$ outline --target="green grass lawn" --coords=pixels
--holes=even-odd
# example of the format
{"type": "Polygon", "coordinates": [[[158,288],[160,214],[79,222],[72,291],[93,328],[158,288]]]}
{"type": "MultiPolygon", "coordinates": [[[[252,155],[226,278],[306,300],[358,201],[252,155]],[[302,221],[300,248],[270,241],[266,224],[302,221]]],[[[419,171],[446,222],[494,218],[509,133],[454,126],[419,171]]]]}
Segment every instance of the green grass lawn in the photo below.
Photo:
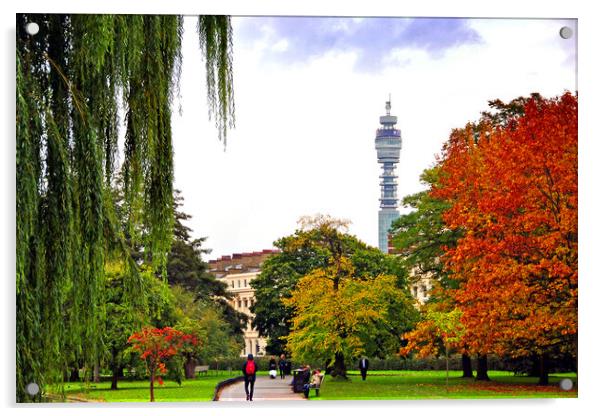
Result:
{"type": "Polygon", "coordinates": [[[369,371],[367,381],[362,381],[358,371],[350,371],[350,381],[333,381],[330,377],[326,377],[318,398],[311,394],[311,400],[381,400],[433,399],[510,398],[548,398],[577,397],[577,390],[563,391],[558,385],[559,381],[565,378],[571,378],[576,385],[576,377],[574,373],[550,375],[550,386],[537,386],[537,378],[532,377],[516,376],[509,372],[489,371],[490,382],[478,382],[471,379],[461,379],[461,371],[450,371],[449,389],[446,388],[446,376],[445,371],[369,371]]]}
{"type": "MultiPolygon", "coordinates": [[[[310,400],[394,400],[427,399],[540,398],[577,398],[577,390],[564,391],[559,388],[558,382],[565,378],[571,378],[576,386],[577,376],[573,373],[550,375],[550,386],[537,386],[537,378],[520,376],[507,372],[489,371],[491,382],[477,382],[471,379],[461,379],[461,371],[450,371],[449,388],[446,388],[445,371],[369,371],[367,381],[362,381],[358,371],[349,371],[350,380],[341,382],[333,380],[327,375],[317,398],[312,390],[310,400]]],[[[68,383],[64,384],[67,397],[81,400],[105,402],[149,402],[149,382],[120,380],[116,391],[110,390],[110,382],[91,383],[87,385],[83,383],[68,383]]],[[[155,385],[155,401],[160,402],[187,402],[212,400],[216,384],[225,379],[238,376],[238,372],[223,371],[218,373],[212,371],[209,375],[202,375],[193,380],[184,380],[181,385],[166,379],[163,386],[155,385]]],[[[267,375],[266,371],[260,371],[260,375],[267,375]]]]}
{"type": "MultiPolygon", "coordinates": [[[[143,380],[137,381],[122,380],[118,381],[118,390],[110,390],[110,381],[95,383],[65,383],[65,392],[68,398],[74,398],[80,400],[106,402],[148,402],[150,397],[149,380],[143,380]]],[[[217,384],[223,380],[238,376],[239,372],[220,371],[219,373],[212,371],[207,375],[201,375],[193,380],[183,380],[181,386],[170,380],[164,380],[163,387],[155,382],[155,402],[180,402],[211,401],[217,384]]]]}

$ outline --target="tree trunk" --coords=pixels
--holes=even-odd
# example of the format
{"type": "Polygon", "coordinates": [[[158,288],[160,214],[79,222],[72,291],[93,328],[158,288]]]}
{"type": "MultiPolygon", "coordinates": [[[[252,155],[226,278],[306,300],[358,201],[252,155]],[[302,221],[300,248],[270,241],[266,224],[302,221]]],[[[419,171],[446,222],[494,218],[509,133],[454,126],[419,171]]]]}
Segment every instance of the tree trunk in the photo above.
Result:
{"type": "Polygon", "coordinates": [[[462,378],[472,378],[473,376],[472,365],[470,356],[468,354],[464,353],[463,355],[462,353],[462,364],[463,374],[462,378]]]}
{"type": "Polygon", "coordinates": [[[69,381],[72,382],[76,382],[80,380],[79,371],[79,367],[78,369],[76,365],[75,367],[71,369],[69,377],[69,381]]]}
{"type": "Polygon", "coordinates": [[[335,354],[335,361],[332,369],[331,372],[332,377],[337,378],[347,379],[345,362],[344,361],[344,357],[342,353],[339,352],[335,354]]]}
{"type": "Polygon", "coordinates": [[[575,372],[578,376],[578,339],[579,338],[575,337],[575,372]]]}
{"type": "Polygon", "coordinates": [[[541,354],[539,358],[539,380],[538,384],[542,386],[547,386],[549,383],[548,373],[547,358],[545,354],[541,354]]]}
{"type": "Polygon", "coordinates": [[[484,381],[488,381],[490,380],[487,373],[488,370],[487,365],[487,355],[485,354],[478,354],[477,359],[477,371],[476,380],[484,381]]]}
{"type": "Polygon", "coordinates": [[[332,370],[332,368],[329,364],[329,361],[328,361],[323,365],[325,375],[330,375],[332,370]]]}
{"type": "Polygon", "coordinates": [[[540,364],[539,355],[535,354],[532,354],[530,358],[531,360],[531,366],[529,371],[528,376],[533,377],[539,377],[540,375],[540,364]]]}
{"type": "Polygon", "coordinates": [[[195,377],[195,372],[196,362],[193,358],[189,357],[188,356],[184,365],[185,375],[186,380],[187,379],[194,379],[195,377]]]}
{"type": "Polygon", "coordinates": [[[151,370],[150,379],[150,402],[154,402],[155,401],[154,394],[154,370],[151,370]]]}
{"type": "Polygon", "coordinates": [[[112,374],[111,381],[111,390],[117,390],[118,387],[117,387],[120,370],[117,359],[117,352],[115,348],[111,348],[111,370],[112,374]]]}
{"type": "Polygon", "coordinates": [[[119,376],[118,369],[114,368],[112,370],[111,386],[111,390],[116,390],[118,389],[117,385],[119,376]]]}
{"type": "Polygon", "coordinates": [[[96,383],[100,382],[100,366],[98,362],[97,361],[94,365],[93,376],[93,381],[96,383]]]}
{"type": "Polygon", "coordinates": [[[445,350],[446,368],[446,392],[449,393],[449,348],[446,344],[445,350]]]}

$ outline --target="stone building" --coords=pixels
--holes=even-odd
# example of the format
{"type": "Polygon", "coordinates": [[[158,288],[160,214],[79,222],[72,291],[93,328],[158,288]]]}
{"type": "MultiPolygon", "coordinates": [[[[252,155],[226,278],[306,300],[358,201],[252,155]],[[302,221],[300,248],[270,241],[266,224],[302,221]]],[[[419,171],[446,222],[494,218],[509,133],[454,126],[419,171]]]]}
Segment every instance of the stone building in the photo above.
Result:
{"type": "MultiPolygon", "coordinates": [[[[414,267],[409,274],[409,280],[410,292],[416,301],[418,306],[423,304],[430,298],[430,292],[433,287],[433,277],[431,272],[424,273],[414,267]]],[[[387,253],[394,255],[401,255],[401,252],[396,249],[393,244],[393,237],[389,232],[387,243],[387,253]]]]}
{"type": "Polygon", "coordinates": [[[414,271],[410,275],[410,290],[412,295],[416,300],[420,304],[424,304],[429,298],[429,293],[432,288],[432,278],[430,274],[419,274],[414,271]]]}
{"type": "Polygon", "coordinates": [[[265,356],[266,339],[260,337],[257,329],[253,327],[251,322],[253,317],[249,309],[255,302],[254,290],[249,283],[260,273],[263,262],[271,255],[279,251],[276,250],[265,250],[256,252],[238,253],[230,255],[225,255],[217,259],[209,261],[209,271],[216,276],[216,278],[227,284],[228,289],[234,296],[229,302],[234,309],[248,315],[250,319],[244,331],[243,330],[245,347],[241,352],[241,357],[251,353],[257,356],[265,356]]]}

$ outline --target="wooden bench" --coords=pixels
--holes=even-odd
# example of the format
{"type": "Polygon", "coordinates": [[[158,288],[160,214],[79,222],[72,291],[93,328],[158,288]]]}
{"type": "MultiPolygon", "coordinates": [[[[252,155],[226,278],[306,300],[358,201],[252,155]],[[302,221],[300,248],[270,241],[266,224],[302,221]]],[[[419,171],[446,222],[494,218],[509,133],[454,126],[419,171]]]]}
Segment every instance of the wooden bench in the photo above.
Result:
{"type": "Polygon", "coordinates": [[[203,373],[207,374],[208,373],[209,367],[208,365],[203,365],[201,366],[196,366],[195,369],[195,373],[203,373]]]}
{"type": "MultiPolygon", "coordinates": [[[[320,376],[319,383],[314,386],[312,386],[311,383],[309,389],[311,392],[312,388],[316,393],[316,397],[319,396],[319,391],[324,379],[324,374],[320,374],[320,376]]],[[[308,397],[309,399],[309,395],[308,393],[308,397]]]]}

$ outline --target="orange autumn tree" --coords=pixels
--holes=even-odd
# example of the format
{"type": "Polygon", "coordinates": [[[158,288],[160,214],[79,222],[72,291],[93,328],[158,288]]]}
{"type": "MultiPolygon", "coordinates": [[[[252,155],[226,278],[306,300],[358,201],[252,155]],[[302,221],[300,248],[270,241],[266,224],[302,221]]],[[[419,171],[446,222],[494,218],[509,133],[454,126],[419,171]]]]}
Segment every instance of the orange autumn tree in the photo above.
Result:
{"type": "Polygon", "coordinates": [[[166,363],[169,359],[179,353],[190,349],[198,344],[197,338],[192,335],[183,332],[169,327],[161,328],[148,327],[130,336],[128,343],[132,344],[132,349],[140,353],[140,358],[145,361],[149,373],[150,381],[150,401],[155,402],[154,391],[154,383],[156,379],[161,386],[163,382],[160,375],[167,373],[166,363]]]}
{"type": "Polygon", "coordinates": [[[452,206],[443,216],[450,229],[464,229],[464,234],[455,247],[447,250],[444,261],[452,276],[459,281],[459,288],[451,294],[462,312],[461,321],[465,328],[464,339],[472,351],[517,357],[537,354],[540,358],[540,384],[547,384],[546,357],[555,354],[576,354],[577,316],[577,97],[568,93],[553,99],[532,98],[525,103],[524,112],[508,118],[507,122],[492,127],[485,118],[478,126],[471,125],[453,132],[445,149],[441,166],[440,186],[432,190],[434,196],[451,202],[452,206]]]}

